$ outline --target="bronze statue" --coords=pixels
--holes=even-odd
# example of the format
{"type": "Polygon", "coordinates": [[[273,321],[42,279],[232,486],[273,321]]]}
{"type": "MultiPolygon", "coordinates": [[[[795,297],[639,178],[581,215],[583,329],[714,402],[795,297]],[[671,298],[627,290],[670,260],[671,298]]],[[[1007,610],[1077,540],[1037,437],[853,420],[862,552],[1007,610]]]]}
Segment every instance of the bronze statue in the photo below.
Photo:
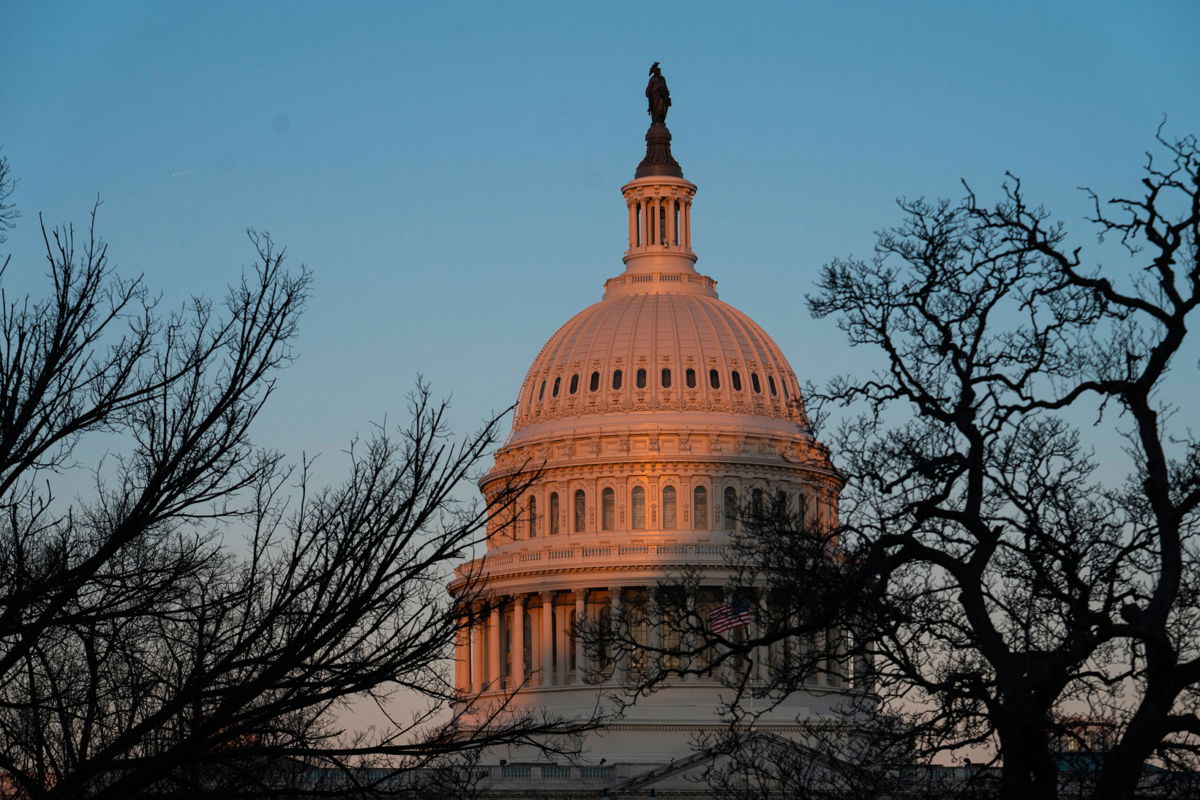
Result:
{"type": "Polygon", "coordinates": [[[665,79],[662,75],[658,62],[654,62],[649,71],[650,77],[645,93],[649,103],[648,111],[652,119],[652,124],[664,124],[671,102],[669,90],[665,79]]]}
{"type": "Polygon", "coordinates": [[[635,171],[635,178],[658,176],[683,178],[682,169],[671,153],[671,134],[666,125],[665,121],[671,101],[666,81],[661,72],[659,62],[654,62],[649,71],[650,76],[645,93],[648,100],[648,109],[652,122],[646,134],[646,155],[635,171]]]}

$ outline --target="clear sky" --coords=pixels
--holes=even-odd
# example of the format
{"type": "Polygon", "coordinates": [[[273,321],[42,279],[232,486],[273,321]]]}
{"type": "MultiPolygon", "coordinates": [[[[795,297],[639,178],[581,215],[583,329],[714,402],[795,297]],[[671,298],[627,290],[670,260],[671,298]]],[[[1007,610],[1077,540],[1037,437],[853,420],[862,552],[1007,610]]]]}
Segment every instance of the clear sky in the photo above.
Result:
{"type": "Polygon", "coordinates": [[[99,224],[115,264],[179,301],[191,293],[218,294],[253,257],[243,229],[267,229],[315,274],[315,293],[298,342],[301,358],[288,372],[260,431],[265,441],[292,451],[337,452],[350,435],[402,410],[402,398],[419,372],[456,399],[456,421],[464,426],[511,402],[538,348],[570,315],[599,298],[602,280],[621,271],[626,219],[619,191],[643,153],[646,67],[661,60],[674,100],[669,121],[685,176],[698,184],[694,241],[701,271],[718,279],[722,298],[752,315],[777,339],[801,379],[821,380],[853,363],[831,321],[811,321],[802,303],[821,264],[838,255],[868,255],[875,230],[897,221],[896,196],[961,196],[960,177],[990,193],[1008,169],[1024,177],[1029,191],[1083,233],[1084,183],[1106,192],[1132,190],[1143,155],[1164,113],[1170,134],[1200,131],[1200,5],[1194,2],[790,3],[227,3],[1,3],[0,8],[0,142],[20,182],[15,199],[25,213],[11,239],[10,292],[41,274],[35,218],[82,221],[97,194],[104,200],[99,224]]]}

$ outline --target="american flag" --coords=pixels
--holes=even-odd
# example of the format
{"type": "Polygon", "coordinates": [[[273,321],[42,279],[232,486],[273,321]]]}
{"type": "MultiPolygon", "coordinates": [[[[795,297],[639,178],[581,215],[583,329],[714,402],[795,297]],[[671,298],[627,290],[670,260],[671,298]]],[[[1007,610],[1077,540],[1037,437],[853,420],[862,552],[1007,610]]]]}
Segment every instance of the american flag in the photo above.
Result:
{"type": "Polygon", "coordinates": [[[722,633],[732,629],[749,625],[751,621],[750,603],[748,599],[742,598],[713,609],[709,615],[709,622],[713,633],[722,633]]]}

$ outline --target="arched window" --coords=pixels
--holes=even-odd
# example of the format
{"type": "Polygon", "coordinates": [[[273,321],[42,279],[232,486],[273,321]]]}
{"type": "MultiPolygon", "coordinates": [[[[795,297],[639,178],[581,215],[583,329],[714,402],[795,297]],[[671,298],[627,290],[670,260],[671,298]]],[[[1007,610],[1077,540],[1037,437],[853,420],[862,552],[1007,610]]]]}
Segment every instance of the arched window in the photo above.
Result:
{"type": "Polygon", "coordinates": [[[622,370],[617,369],[613,371],[612,384],[612,390],[619,390],[622,386],[622,370]]]}
{"type": "Polygon", "coordinates": [[[613,530],[615,526],[615,491],[611,488],[605,488],[602,492],[601,509],[602,530],[613,530]]]}
{"type": "Polygon", "coordinates": [[[569,388],[569,393],[573,395],[577,393],[579,384],[579,378],[578,374],[573,374],[570,381],[569,388]]]}
{"type": "Polygon", "coordinates": [[[775,380],[772,376],[768,376],[768,384],[770,393],[773,397],[777,395],[777,389],[776,385],[775,380]]]}
{"type": "Polygon", "coordinates": [[[600,374],[598,371],[594,371],[591,375],[589,383],[589,391],[594,392],[598,390],[600,381],[600,374]]]}
{"type": "Polygon", "coordinates": [[[549,497],[549,535],[558,535],[560,531],[559,508],[559,496],[557,492],[552,492],[549,497]]]}
{"type": "Polygon", "coordinates": [[[646,493],[644,487],[638,486],[633,488],[631,495],[631,507],[632,529],[646,529],[646,493]]]}
{"type": "Polygon", "coordinates": [[[688,368],[685,373],[685,380],[688,388],[696,388],[696,371],[692,368],[688,368]]]}
{"type": "Polygon", "coordinates": [[[751,380],[752,388],[754,393],[761,393],[762,389],[759,377],[757,373],[751,373],[751,380]]]}
{"type": "Polygon", "coordinates": [[[671,371],[668,367],[661,370],[661,385],[665,388],[670,388],[671,384],[671,371]]]}
{"type": "Polygon", "coordinates": [[[552,391],[552,397],[557,397],[559,394],[561,379],[560,377],[556,377],[553,384],[552,391]]]}
{"type": "Polygon", "coordinates": [[[719,372],[715,369],[711,369],[709,372],[709,377],[710,387],[715,390],[720,388],[720,379],[719,372]]]}
{"type": "Polygon", "coordinates": [[[574,532],[579,533],[584,532],[586,527],[586,503],[584,490],[580,489],[574,493],[574,532]]]}
{"type": "Polygon", "coordinates": [[[546,382],[547,381],[543,380],[540,385],[538,393],[538,400],[540,401],[543,399],[546,386],[546,382]]]}
{"type": "Polygon", "coordinates": [[[753,515],[757,518],[761,516],[763,512],[763,491],[759,488],[752,489],[751,508],[753,515]]]}
{"type": "Polygon", "coordinates": [[[535,497],[529,497],[528,527],[528,538],[535,538],[537,534],[537,505],[535,497]]]}
{"type": "Polygon", "coordinates": [[[726,487],[723,494],[723,506],[724,526],[726,530],[734,530],[736,526],[738,508],[737,507],[737,491],[732,487],[726,487]]]}
{"type": "Polygon", "coordinates": [[[697,530],[707,530],[709,525],[708,520],[708,501],[706,488],[702,486],[696,486],[693,492],[693,528],[697,530]]]}
{"type": "Polygon", "coordinates": [[[662,529],[675,529],[677,526],[677,492],[674,486],[667,485],[662,489],[662,529]]]}
{"type": "Polygon", "coordinates": [[[742,384],[741,377],[738,371],[734,370],[731,375],[731,383],[734,391],[742,391],[742,384]]]}
{"type": "Polygon", "coordinates": [[[787,386],[785,381],[781,379],[781,387],[783,396],[785,401],[789,399],[788,390],[787,386]]]}
{"type": "Polygon", "coordinates": [[[639,368],[636,372],[635,384],[637,388],[642,389],[646,387],[647,381],[647,374],[645,368],[639,368]]]}

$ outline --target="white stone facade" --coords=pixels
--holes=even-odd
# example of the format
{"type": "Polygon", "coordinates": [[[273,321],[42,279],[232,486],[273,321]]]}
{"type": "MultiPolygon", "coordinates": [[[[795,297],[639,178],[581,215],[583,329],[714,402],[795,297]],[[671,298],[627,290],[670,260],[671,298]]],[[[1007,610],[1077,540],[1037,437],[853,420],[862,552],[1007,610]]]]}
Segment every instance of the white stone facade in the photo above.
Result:
{"type": "MultiPolygon", "coordinates": [[[[603,299],[572,317],[544,345],[521,386],[513,430],[480,485],[486,501],[493,503],[511,486],[538,475],[510,512],[493,515],[486,557],[461,566],[452,593],[471,575],[486,582],[486,602],[470,610],[471,631],[457,642],[455,685],[464,696],[499,696],[518,685],[517,707],[540,706],[567,717],[587,717],[600,693],[620,688],[632,663],[592,665],[574,629],[576,620],[618,610],[684,570],[701,569],[714,590],[696,602],[719,603],[717,591],[728,577],[727,554],[739,504],[781,496],[794,508],[807,508],[818,525],[834,526],[840,481],[825,447],[812,437],[796,376],[774,341],[746,315],[718,299],[715,280],[696,272],[691,244],[693,184],[678,177],[646,177],[624,185],[629,240],[623,273],[606,281],[603,299]]],[[[715,727],[721,683],[715,678],[680,679],[639,702],[625,716],[586,739],[582,761],[637,772],[689,755],[695,733],[715,727]]],[[[845,688],[820,679],[811,693],[793,697],[759,725],[775,733],[795,736],[808,720],[819,720],[845,688]]],[[[767,670],[766,653],[753,668],[767,670]]]]}

